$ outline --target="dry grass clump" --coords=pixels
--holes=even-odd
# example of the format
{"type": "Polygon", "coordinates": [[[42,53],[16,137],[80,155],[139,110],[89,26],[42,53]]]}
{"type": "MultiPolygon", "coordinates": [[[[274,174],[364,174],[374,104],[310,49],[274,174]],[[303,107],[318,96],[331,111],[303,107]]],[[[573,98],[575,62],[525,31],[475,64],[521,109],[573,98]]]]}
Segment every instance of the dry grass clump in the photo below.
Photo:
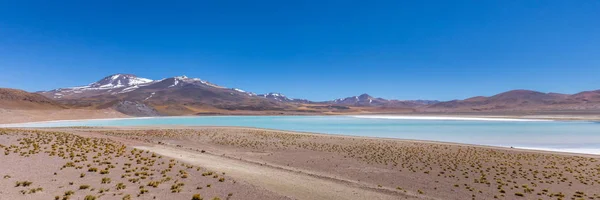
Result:
{"type": "Polygon", "coordinates": [[[97,198],[97,197],[92,195],[88,195],[86,196],[85,196],[84,200],[96,200],[97,198]]]}
{"type": "Polygon", "coordinates": [[[104,184],[110,184],[111,182],[111,178],[105,177],[103,179],[102,177],[101,183],[104,184]]]}
{"type": "Polygon", "coordinates": [[[203,199],[200,194],[195,194],[192,196],[192,200],[203,200],[203,199]]]}
{"type": "Polygon", "coordinates": [[[119,190],[121,190],[126,189],[126,185],[123,183],[119,183],[116,185],[116,189],[119,190]]]}
{"type": "Polygon", "coordinates": [[[90,188],[90,186],[88,185],[80,185],[79,189],[81,190],[85,190],[90,188]]]}
{"type": "Polygon", "coordinates": [[[24,187],[28,187],[29,186],[33,183],[29,181],[17,181],[16,184],[15,188],[16,187],[20,187],[20,186],[24,187]]]}
{"type": "Polygon", "coordinates": [[[177,183],[171,186],[171,192],[173,193],[177,193],[181,192],[182,189],[185,184],[181,182],[179,183],[177,183]]]}

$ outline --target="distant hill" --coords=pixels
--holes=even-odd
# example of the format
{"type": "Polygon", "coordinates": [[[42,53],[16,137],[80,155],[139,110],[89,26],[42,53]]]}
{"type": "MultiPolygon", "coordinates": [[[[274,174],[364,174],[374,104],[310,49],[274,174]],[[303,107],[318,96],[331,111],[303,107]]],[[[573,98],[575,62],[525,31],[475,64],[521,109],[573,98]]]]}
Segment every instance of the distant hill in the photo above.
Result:
{"type": "Polygon", "coordinates": [[[4,88],[0,88],[0,108],[7,109],[61,109],[65,107],[56,102],[44,96],[39,94],[31,93],[21,90],[4,88]]]}
{"type": "Polygon", "coordinates": [[[458,100],[436,103],[425,108],[424,111],[462,112],[483,111],[569,111],[592,110],[600,110],[600,91],[592,91],[584,92],[572,95],[555,93],[545,93],[528,90],[514,90],[487,97],[478,96],[462,100],[458,100]]]}

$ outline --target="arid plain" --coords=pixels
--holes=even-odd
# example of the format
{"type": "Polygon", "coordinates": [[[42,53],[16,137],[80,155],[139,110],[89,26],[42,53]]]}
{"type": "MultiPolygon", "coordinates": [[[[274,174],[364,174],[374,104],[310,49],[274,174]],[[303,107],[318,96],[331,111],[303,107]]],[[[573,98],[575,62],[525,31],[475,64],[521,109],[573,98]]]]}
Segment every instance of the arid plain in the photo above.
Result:
{"type": "Polygon", "coordinates": [[[1,129],[0,142],[3,148],[0,187],[2,199],[167,199],[191,199],[197,194],[204,199],[572,199],[600,199],[600,157],[593,155],[558,153],[446,143],[344,136],[244,128],[218,127],[154,127],[95,128],[83,127],[47,129],[1,129]]]}

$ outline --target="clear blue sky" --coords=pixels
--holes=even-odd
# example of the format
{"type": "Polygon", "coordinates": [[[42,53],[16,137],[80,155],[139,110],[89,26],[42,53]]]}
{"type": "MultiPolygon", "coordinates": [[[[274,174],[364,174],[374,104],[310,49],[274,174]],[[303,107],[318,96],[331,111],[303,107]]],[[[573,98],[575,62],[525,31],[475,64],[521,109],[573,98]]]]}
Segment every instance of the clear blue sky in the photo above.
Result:
{"type": "Polygon", "coordinates": [[[399,99],[460,99],[478,95],[490,95],[512,89],[529,89],[547,92],[569,93],[600,89],[600,1],[595,0],[449,1],[400,1],[396,0],[380,1],[319,0],[291,1],[240,1],[218,0],[192,1],[94,1],[0,0],[0,86],[35,91],[87,84],[114,73],[130,73],[153,79],[182,75],[201,78],[222,85],[260,93],[273,91],[314,100],[325,100],[367,93],[379,97],[399,99]]]}

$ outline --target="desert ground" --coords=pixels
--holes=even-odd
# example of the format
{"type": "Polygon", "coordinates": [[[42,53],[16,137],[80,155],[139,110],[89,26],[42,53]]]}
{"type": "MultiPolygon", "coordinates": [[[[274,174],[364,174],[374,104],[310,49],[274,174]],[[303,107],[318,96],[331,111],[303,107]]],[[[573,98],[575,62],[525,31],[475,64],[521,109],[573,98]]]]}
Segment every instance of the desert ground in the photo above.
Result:
{"type": "Polygon", "coordinates": [[[42,121],[65,120],[97,119],[114,118],[121,118],[132,117],[121,113],[113,109],[38,109],[34,110],[28,109],[6,109],[0,108],[0,124],[16,123],[37,122],[42,121]]]}
{"type": "Polygon", "coordinates": [[[0,144],[5,153],[0,155],[1,195],[2,199],[163,199],[191,199],[196,194],[205,199],[454,199],[600,199],[600,156],[549,152],[435,142],[345,136],[245,128],[218,127],[137,127],[103,128],[78,127],[45,129],[0,129],[0,144]]]}

